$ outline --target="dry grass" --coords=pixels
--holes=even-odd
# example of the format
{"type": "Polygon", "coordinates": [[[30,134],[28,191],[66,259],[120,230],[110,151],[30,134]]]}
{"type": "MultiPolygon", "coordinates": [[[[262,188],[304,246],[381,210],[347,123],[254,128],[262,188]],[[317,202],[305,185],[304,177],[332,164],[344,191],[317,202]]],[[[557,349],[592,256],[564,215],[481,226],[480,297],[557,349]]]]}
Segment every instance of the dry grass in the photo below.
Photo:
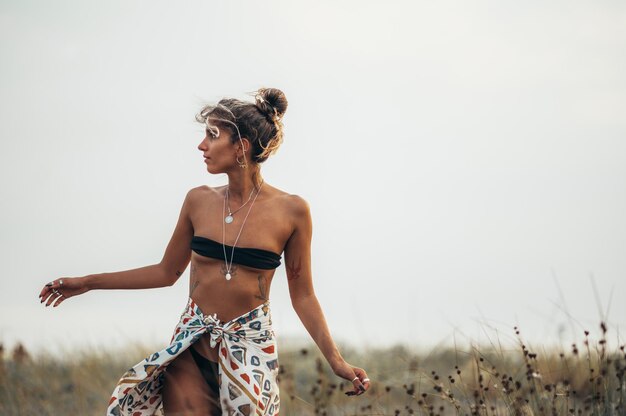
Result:
{"type": "MultiPolygon", "coordinates": [[[[518,345],[506,349],[501,346],[438,349],[426,354],[417,354],[402,346],[362,352],[341,348],[345,358],[366,368],[373,383],[368,393],[358,397],[347,397],[343,393],[351,385],[334,376],[315,347],[280,351],[281,415],[546,415],[626,415],[626,387],[624,376],[626,361],[623,345],[610,349],[606,337],[606,326],[601,323],[598,342],[591,340],[587,332],[582,346],[572,345],[568,351],[533,349],[526,345],[515,327],[518,345]]],[[[0,415],[104,415],[109,395],[121,374],[130,366],[158,348],[135,346],[128,352],[71,352],[63,361],[45,356],[30,358],[25,351],[14,353],[12,358],[3,360],[0,369],[0,415]]]]}

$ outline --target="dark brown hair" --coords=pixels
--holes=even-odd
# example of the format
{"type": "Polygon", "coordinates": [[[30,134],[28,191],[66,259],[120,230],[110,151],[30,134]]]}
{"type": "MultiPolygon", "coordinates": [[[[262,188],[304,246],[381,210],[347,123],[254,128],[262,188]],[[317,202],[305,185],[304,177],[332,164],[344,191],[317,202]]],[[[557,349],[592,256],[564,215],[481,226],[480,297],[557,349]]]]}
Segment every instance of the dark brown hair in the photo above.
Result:
{"type": "Polygon", "coordinates": [[[283,139],[283,129],[282,118],[287,108],[288,104],[285,94],[280,90],[275,88],[261,88],[254,94],[255,98],[254,103],[231,98],[223,98],[216,104],[205,105],[196,116],[196,121],[208,125],[209,117],[228,121],[227,122],[219,124],[231,131],[231,140],[234,144],[239,138],[237,128],[242,138],[247,138],[251,144],[251,160],[256,163],[262,163],[278,149],[283,139]],[[228,122],[236,124],[236,128],[228,122]]]}

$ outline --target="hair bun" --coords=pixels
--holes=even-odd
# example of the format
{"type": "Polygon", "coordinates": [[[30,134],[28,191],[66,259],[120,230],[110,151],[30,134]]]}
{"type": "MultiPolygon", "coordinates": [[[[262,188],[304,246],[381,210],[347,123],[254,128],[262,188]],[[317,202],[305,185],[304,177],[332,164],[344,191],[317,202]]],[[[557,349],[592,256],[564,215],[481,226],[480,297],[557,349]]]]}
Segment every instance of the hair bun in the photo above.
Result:
{"type": "Polygon", "coordinates": [[[256,104],[260,110],[273,119],[276,115],[280,120],[286,111],[288,104],[285,94],[280,89],[274,88],[262,88],[257,91],[255,98],[256,98],[256,104]]]}

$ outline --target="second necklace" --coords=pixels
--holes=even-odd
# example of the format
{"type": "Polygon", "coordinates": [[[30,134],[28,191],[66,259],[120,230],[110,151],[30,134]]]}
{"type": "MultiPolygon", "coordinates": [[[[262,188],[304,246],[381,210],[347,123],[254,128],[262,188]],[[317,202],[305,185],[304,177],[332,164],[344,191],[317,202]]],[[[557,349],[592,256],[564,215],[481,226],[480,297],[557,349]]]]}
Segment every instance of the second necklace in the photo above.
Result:
{"type": "MultiPolygon", "coordinates": [[[[226,280],[230,280],[232,277],[231,273],[234,256],[235,247],[242,231],[249,214],[261,190],[261,188],[264,182],[262,181],[256,194],[254,198],[242,223],[242,225],[233,244],[231,252],[230,263],[226,254],[225,237],[225,225],[226,221],[222,222],[222,243],[224,254],[225,266],[225,276],[226,280]]],[[[226,198],[224,198],[223,216],[226,212],[226,198]]]]}

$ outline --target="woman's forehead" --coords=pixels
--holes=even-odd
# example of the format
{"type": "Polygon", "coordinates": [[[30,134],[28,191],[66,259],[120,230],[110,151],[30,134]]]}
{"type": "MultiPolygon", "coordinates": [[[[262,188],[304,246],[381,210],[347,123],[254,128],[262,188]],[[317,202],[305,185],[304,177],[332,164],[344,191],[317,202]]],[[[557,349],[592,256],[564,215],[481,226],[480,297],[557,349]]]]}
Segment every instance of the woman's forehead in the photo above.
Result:
{"type": "Polygon", "coordinates": [[[229,137],[233,134],[236,134],[238,137],[238,132],[235,126],[233,133],[233,124],[230,120],[222,119],[218,117],[211,116],[206,118],[205,125],[205,130],[212,135],[216,137],[225,135],[229,137]]]}
{"type": "Polygon", "coordinates": [[[215,115],[209,115],[206,119],[206,124],[208,125],[223,126],[224,123],[223,122],[220,117],[219,117],[215,115]]]}
{"type": "Polygon", "coordinates": [[[204,122],[208,125],[211,125],[219,127],[223,127],[232,126],[234,123],[230,120],[226,118],[222,117],[221,118],[219,114],[209,114],[206,118],[206,122],[204,122]]]}
{"type": "Polygon", "coordinates": [[[216,117],[211,116],[206,118],[205,126],[207,130],[211,130],[216,127],[220,130],[228,129],[227,128],[228,124],[217,117],[216,117]]]}

